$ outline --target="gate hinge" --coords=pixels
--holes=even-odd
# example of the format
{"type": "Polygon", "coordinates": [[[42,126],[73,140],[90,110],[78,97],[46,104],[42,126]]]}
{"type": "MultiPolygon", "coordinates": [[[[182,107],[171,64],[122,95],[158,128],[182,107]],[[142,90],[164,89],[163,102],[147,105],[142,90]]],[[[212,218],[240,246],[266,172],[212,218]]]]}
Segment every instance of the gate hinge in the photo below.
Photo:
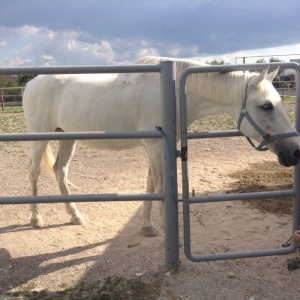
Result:
{"type": "Polygon", "coordinates": [[[188,157],[188,152],[187,147],[182,147],[181,150],[181,160],[183,161],[187,161],[188,157]]]}

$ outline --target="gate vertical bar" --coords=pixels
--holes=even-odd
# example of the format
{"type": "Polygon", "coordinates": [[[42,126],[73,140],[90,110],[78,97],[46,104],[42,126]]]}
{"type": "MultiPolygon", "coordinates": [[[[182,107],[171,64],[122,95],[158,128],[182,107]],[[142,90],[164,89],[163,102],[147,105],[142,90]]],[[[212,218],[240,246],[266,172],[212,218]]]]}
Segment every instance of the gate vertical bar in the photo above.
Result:
{"type": "MultiPolygon", "coordinates": [[[[296,192],[296,194],[294,198],[293,207],[293,226],[292,237],[293,235],[295,230],[299,230],[300,206],[300,183],[299,185],[300,179],[300,168],[299,163],[298,165],[294,167],[294,189],[296,192]]],[[[299,64],[296,70],[295,68],[296,74],[296,106],[296,110],[295,127],[298,132],[300,131],[300,68],[299,64]]],[[[293,239],[293,243],[292,246],[297,247],[299,242],[298,242],[293,239]]]]}
{"type": "Polygon", "coordinates": [[[165,247],[165,261],[166,269],[173,269],[177,270],[179,267],[179,246],[178,211],[178,201],[177,178],[177,165],[176,160],[177,154],[176,141],[176,106],[175,83],[175,63],[170,61],[161,62],[161,78],[162,100],[161,115],[162,113],[162,127],[167,138],[163,138],[163,184],[164,206],[165,247]]]}

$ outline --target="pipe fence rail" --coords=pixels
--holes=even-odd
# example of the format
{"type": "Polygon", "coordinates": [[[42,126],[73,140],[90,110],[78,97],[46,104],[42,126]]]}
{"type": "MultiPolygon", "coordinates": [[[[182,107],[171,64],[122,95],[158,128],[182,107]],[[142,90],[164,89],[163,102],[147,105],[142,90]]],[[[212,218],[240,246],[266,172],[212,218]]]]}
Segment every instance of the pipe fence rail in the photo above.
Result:
{"type": "Polygon", "coordinates": [[[1,97],[0,100],[2,111],[4,111],[5,106],[22,106],[22,101],[23,93],[25,88],[23,87],[0,87],[0,93],[1,97]],[[21,93],[19,94],[7,94],[4,92],[8,91],[12,91],[14,90],[20,90],[21,93]],[[7,99],[13,99],[8,101],[7,100],[7,99]]]}

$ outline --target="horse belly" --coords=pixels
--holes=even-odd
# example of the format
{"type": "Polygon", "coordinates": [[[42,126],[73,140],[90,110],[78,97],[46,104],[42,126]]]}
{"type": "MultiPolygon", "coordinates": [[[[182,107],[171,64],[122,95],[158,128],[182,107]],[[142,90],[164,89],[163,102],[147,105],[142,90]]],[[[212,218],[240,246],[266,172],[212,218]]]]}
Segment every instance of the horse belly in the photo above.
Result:
{"type": "Polygon", "coordinates": [[[119,151],[126,150],[138,147],[142,145],[141,139],[100,139],[96,140],[80,140],[77,142],[85,146],[101,150],[108,150],[119,151]]]}

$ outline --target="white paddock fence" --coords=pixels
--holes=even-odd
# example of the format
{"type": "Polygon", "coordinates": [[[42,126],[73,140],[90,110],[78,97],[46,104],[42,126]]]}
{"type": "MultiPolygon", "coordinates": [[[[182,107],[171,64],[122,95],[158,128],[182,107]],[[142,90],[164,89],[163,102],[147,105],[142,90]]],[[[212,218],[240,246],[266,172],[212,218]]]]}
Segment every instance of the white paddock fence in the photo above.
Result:
{"type": "MultiPolygon", "coordinates": [[[[180,127],[181,149],[177,151],[176,138],[176,108],[175,85],[175,62],[168,61],[155,65],[100,66],[88,66],[21,68],[0,68],[0,74],[7,75],[60,74],[106,73],[129,73],[156,72],[160,74],[161,80],[162,109],[161,120],[163,132],[153,129],[153,131],[121,132],[97,132],[45,133],[24,133],[0,134],[0,141],[60,140],[67,139],[105,139],[164,138],[163,169],[163,193],[129,194],[92,194],[37,196],[14,196],[0,197],[0,204],[17,204],[63,202],[129,201],[152,200],[164,200],[165,214],[165,264],[167,269],[179,269],[179,247],[178,202],[183,201],[184,217],[184,248],[186,256],[193,261],[203,261],[285,254],[294,252],[298,244],[294,239],[289,247],[276,249],[196,255],[191,252],[190,217],[190,204],[199,203],[279,197],[293,196],[294,200],[292,233],[299,228],[300,188],[300,173],[299,166],[295,166],[294,186],[292,190],[210,196],[190,197],[188,174],[188,161],[187,156],[189,139],[203,138],[229,137],[242,135],[238,130],[208,132],[188,133],[186,126],[186,103],[185,86],[187,77],[193,73],[240,71],[263,69],[268,66],[295,69],[297,76],[297,87],[299,87],[299,65],[295,63],[282,63],[243,65],[236,65],[197,67],[192,67],[185,70],[180,79],[180,127]],[[178,199],[177,170],[177,157],[182,159],[182,180],[183,192],[182,199],[178,199]]],[[[297,88],[296,128],[299,132],[300,126],[300,92],[297,88]]]]}

